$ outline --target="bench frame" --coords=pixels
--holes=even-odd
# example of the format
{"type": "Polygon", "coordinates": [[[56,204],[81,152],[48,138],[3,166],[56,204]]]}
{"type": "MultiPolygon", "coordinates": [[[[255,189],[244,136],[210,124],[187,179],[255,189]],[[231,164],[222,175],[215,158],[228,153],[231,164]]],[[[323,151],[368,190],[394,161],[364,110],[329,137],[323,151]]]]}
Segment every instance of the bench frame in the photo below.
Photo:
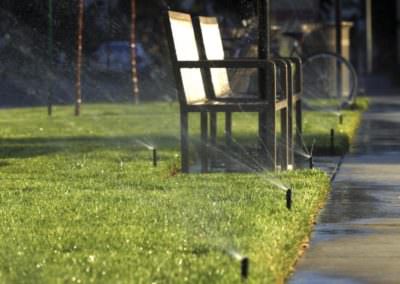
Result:
{"type": "Polygon", "coordinates": [[[180,107],[181,145],[181,164],[182,172],[189,173],[189,133],[188,116],[190,112],[200,113],[201,141],[201,166],[202,172],[208,172],[208,146],[216,147],[217,119],[217,113],[222,111],[225,115],[225,138],[228,148],[232,142],[232,112],[259,112],[259,135],[262,152],[269,158],[268,168],[274,171],[277,167],[277,156],[278,152],[276,132],[276,122],[275,113],[280,112],[281,128],[281,139],[280,156],[282,169],[287,169],[289,164],[293,164],[293,115],[293,104],[296,108],[296,129],[301,133],[301,103],[299,96],[293,96],[294,90],[300,90],[301,82],[294,83],[291,65],[295,62],[299,66],[302,62],[285,58],[273,60],[257,59],[239,59],[207,60],[200,27],[198,19],[192,19],[190,15],[176,12],[168,11],[165,18],[165,25],[168,38],[168,44],[170,51],[180,107]],[[260,80],[259,99],[228,99],[220,100],[214,95],[210,68],[255,68],[259,70],[259,74],[267,74],[266,78],[260,80]],[[178,60],[170,18],[175,16],[187,17],[187,21],[192,21],[193,29],[199,55],[199,60],[178,60]],[[207,98],[202,101],[191,103],[187,101],[181,72],[183,68],[197,69],[201,70],[203,84],[207,98]],[[277,68],[281,69],[282,74],[280,82],[283,90],[283,98],[277,100],[277,68]],[[208,121],[210,121],[210,142],[209,139],[209,128],[208,121]],[[300,115],[297,114],[299,109],[300,115]]]}

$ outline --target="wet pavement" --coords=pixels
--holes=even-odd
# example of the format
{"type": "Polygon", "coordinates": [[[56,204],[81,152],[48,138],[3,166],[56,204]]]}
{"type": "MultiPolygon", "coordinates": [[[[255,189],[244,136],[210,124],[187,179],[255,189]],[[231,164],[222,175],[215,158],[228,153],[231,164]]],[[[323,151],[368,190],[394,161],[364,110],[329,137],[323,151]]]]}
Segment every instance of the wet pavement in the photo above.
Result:
{"type": "Polygon", "coordinates": [[[370,110],[364,115],[363,123],[352,153],[344,158],[343,162],[332,184],[333,188],[326,206],[320,216],[311,241],[310,247],[298,264],[294,275],[288,282],[292,284],[313,283],[400,283],[400,106],[400,96],[376,97],[372,98],[370,110]]]}

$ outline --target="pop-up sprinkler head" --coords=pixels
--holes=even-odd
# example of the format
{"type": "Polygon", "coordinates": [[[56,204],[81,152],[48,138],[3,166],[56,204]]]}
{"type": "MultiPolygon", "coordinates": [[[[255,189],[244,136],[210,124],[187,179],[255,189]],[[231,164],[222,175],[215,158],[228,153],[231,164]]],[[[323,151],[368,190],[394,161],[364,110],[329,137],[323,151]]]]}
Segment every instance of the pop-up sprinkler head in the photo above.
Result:
{"type": "Polygon", "coordinates": [[[331,155],[334,155],[335,153],[335,133],[334,129],[331,129],[330,134],[330,151],[331,155]]]}
{"type": "Polygon", "coordinates": [[[287,189],[286,194],[286,206],[288,210],[291,210],[292,208],[292,189],[288,188],[290,189],[287,189]]]}
{"type": "Polygon", "coordinates": [[[343,125],[343,123],[344,119],[343,114],[339,114],[339,124],[342,125],[343,125]]]}
{"type": "Polygon", "coordinates": [[[242,279],[247,279],[249,274],[249,258],[247,257],[243,257],[240,262],[241,268],[241,275],[242,279]]]}
{"type": "Polygon", "coordinates": [[[231,258],[240,263],[240,271],[241,277],[244,281],[245,280],[247,279],[249,275],[249,271],[250,261],[248,257],[244,256],[243,256],[235,251],[231,250],[227,250],[229,251],[225,251],[231,258]]]}
{"type": "Polygon", "coordinates": [[[316,142],[316,140],[314,139],[312,144],[311,146],[309,160],[309,165],[310,169],[313,169],[314,167],[313,155],[314,149],[316,142]]]}
{"type": "Polygon", "coordinates": [[[154,167],[157,167],[157,159],[158,161],[157,156],[157,150],[156,148],[152,148],[152,152],[153,164],[154,167]]]}

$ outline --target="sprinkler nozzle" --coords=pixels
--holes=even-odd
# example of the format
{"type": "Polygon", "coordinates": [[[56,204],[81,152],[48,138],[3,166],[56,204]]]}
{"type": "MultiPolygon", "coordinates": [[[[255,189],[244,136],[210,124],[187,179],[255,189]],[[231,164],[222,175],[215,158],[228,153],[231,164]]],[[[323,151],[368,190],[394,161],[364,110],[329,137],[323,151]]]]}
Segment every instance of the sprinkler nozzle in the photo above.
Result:
{"type": "Polygon", "coordinates": [[[311,155],[309,159],[309,168],[312,169],[314,168],[313,156],[311,155]]]}
{"type": "Polygon", "coordinates": [[[291,210],[292,208],[292,189],[288,189],[286,193],[286,206],[288,210],[291,210]]]}
{"type": "Polygon", "coordinates": [[[158,161],[157,156],[157,149],[155,148],[152,149],[153,165],[155,167],[157,167],[157,159],[158,161]]]}
{"type": "Polygon", "coordinates": [[[241,276],[243,279],[247,279],[249,274],[249,258],[247,257],[243,257],[240,262],[241,268],[241,276]]]}
{"type": "Polygon", "coordinates": [[[342,125],[344,120],[343,114],[339,114],[339,124],[342,125]]]}
{"type": "Polygon", "coordinates": [[[330,151],[331,155],[334,155],[335,153],[335,133],[334,129],[331,129],[330,134],[330,151]]]}
{"type": "Polygon", "coordinates": [[[226,252],[231,258],[240,263],[240,267],[241,271],[240,271],[242,279],[245,280],[248,278],[249,274],[249,269],[250,261],[248,257],[240,255],[240,254],[235,251],[231,250],[226,251],[226,252]]]}

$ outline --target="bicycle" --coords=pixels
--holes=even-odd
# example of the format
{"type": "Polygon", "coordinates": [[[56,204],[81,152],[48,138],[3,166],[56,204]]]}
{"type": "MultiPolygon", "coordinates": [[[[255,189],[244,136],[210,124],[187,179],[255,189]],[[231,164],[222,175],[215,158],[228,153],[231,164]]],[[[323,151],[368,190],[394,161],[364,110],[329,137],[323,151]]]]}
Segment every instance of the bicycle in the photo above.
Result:
{"type": "MultiPolygon", "coordinates": [[[[272,48],[272,54],[276,56],[290,57],[295,56],[300,57],[303,62],[303,99],[305,106],[311,109],[334,111],[339,111],[344,108],[353,104],[358,92],[358,79],[356,71],[352,64],[344,57],[336,53],[327,51],[306,54],[304,44],[307,38],[316,28],[307,32],[280,32],[278,27],[274,27],[272,34],[272,40],[271,44],[272,48]],[[292,45],[288,53],[282,55],[279,51],[279,44],[275,44],[282,36],[292,40],[292,45]]],[[[252,57],[256,56],[256,48],[249,49],[249,42],[256,42],[256,33],[257,27],[256,22],[254,19],[247,22],[246,29],[248,33],[237,42],[236,49],[233,53],[235,57],[252,57]],[[241,47],[246,45],[246,48],[241,47]]],[[[249,80],[244,84],[246,74],[237,74],[234,77],[238,78],[238,82],[246,88],[250,86],[249,80]]]]}
{"type": "Polygon", "coordinates": [[[304,45],[305,39],[309,33],[303,32],[283,32],[282,35],[293,40],[292,48],[290,52],[290,56],[298,56],[303,59],[303,97],[306,105],[310,108],[316,109],[339,110],[353,104],[358,92],[358,79],[356,71],[351,62],[342,56],[336,53],[327,51],[314,53],[307,55],[304,54],[304,45]]]}

